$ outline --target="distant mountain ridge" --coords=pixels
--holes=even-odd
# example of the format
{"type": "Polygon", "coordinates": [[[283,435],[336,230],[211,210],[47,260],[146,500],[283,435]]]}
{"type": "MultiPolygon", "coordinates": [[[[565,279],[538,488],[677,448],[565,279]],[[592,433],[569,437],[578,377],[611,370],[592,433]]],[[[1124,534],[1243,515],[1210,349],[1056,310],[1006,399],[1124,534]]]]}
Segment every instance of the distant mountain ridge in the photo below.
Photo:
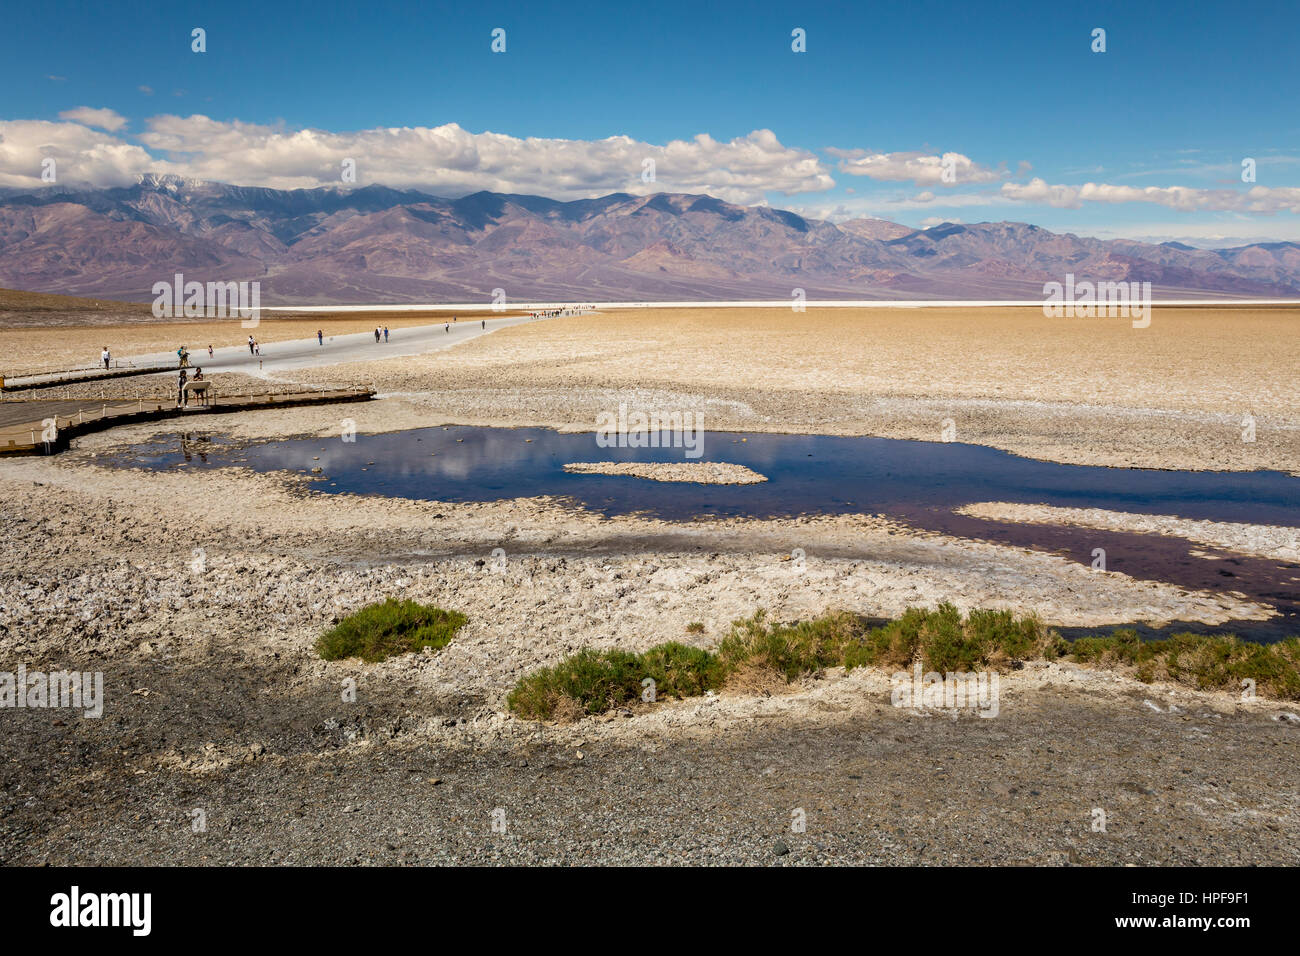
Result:
{"type": "Polygon", "coordinates": [[[658,300],[788,298],[800,287],[810,299],[1041,299],[1043,283],[1074,273],[1080,280],[1151,281],[1156,297],[1300,297],[1300,243],[1262,243],[1221,250],[1202,250],[1174,242],[1157,244],[1062,235],[1022,223],[941,224],[921,231],[883,220],[824,221],[765,206],[743,207],[705,195],[662,193],[642,197],[616,193],[594,199],[563,202],[536,196],[479,192],[455,200],[381,186],[278,190],[151,175],[132,186],[102,189],[51,186],[39,191],[0,190],[0,285],[31,291],[147,301],[153,284],[181,272],[197,280],[260,279],[263,304],[336,304],[489,300],[499,287],[510,300],[658,300]]]}

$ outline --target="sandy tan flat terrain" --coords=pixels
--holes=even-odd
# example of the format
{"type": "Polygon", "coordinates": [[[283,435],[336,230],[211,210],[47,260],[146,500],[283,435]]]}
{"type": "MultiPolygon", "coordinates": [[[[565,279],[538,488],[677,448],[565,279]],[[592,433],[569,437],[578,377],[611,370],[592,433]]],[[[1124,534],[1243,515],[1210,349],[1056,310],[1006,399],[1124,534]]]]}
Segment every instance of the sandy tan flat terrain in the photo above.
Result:
{"type": "MultiPolygon", "coordinates": [[[[1128,319],[1047,319],[1039,309],[823,309],[800,314],[778,309],[650,309],[574,317],[499,331],[447,353],[302,370],[291,377],[307,382],[364,381],[415,406],[411,415],[396,407],[383,416],[395,429],[410,418],[459,423],[594,428],[597,415],[628,401],[633,407],[702,411],[709,429],[857,434],[939,441],[950,422],[952,440],[988,445],[1048,460],[1119,467],[1300,470],[1300,308],[1156,308],[1149,328],[1135,330],[1128,319]],[[1254,441],[1243,440],[1247,414],[1254,420],[1254,441]]],[[[121,356],[189,343],[240,344],[248,334],[233,321],[83,328],[0,329],[0,355],[29,369],[94,360],[105,343],[121,356]]],[[[256,334],[266,342],[307,337],[320,327],[330,334],[437,321],[429,315],[399,317],[357,315],[265,320],[256,334]]]]}
{"type": "Polygon", "coordinates": [[[1133,329],[1128,319],[1046,319],[1038,309],[834,309],[796,314],[785,310],[671,309],[599,314],[507,330],[457,349],[454,362],[443,355],[304,371],[302,380],[356,379],[417,404],[422,416],[469,424],[545,425],[586,430],[622,401],[637,407],[702,412],[710,429],[857,434],[939,441],[949,420],[954,441],[991,445],[1028,456],[1073,463],[1231,470],[1278,468],[1300,473],[1300,309],[1156,309],[1149,329],[1133,329]],[[1242,440],[1247,413],[1255,420],[1254,442],[1242,440]]]}

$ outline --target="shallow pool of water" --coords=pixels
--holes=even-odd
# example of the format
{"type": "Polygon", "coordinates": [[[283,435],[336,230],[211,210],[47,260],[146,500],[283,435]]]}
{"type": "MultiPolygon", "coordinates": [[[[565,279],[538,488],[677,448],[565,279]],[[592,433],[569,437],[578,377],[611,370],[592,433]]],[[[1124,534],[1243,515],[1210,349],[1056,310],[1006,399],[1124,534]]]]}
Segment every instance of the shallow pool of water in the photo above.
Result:
{"type": "Polygon", "coordinates": [[[564,472],[566,462],[597,461],[689,462],[680,448],[601,448],[592,433],[565,434],[549,430],[437,427],[356,437],[356,441],[297,439],[234,447],[190,437],[182,450],[180,435],[130,449],[131,463],[151,468],[175,467],[190,455],[189,466],[217,467],[238,462],[259,471],[323,469],[320,490],[450,501],[484,501],[536,495],[566,496],[607,515],[641,512],[672,520],[721,515],[765,518],[813,513],[896,513],[921,507],[954,508],[967,503],[995,500],[1177,515],[1188,518],[1300,526],[1300,480],[1280,472],[1220,473],[1105,468],[1040,462],[982,446],[862,437],[707,433],[700,461],[725,461],[746,465],[770,479],[754,486],[714,486],[564,472]]]}
{"type": "Polygon", "coordinates": [[[543,495],[564,497],[588,509],[609,515],[640,513],[675,521],[728,516],[760,518],[847,513],[884,514],[930,530],[1059,552],[1090,564],[1094,547],[1106,548],[1108,568],[1149,580],[1164,580],[1195,588],[1238,591],[1282,609],[1284,620],[1240,628],[1264,634],[1300,633],[1300,566],[1223,553],[1173,537],[980,520],[953,514],[964,503],[1002,501],[1300,527],[1300,479],[1278,472],[1189,472],[1076,466],[1037,461],[982,446],[862,437],[706,433],[700,461],[738,462],[770,479],[755,485],[716,486],[564,472],[566,462],[601,461],[688,462],[681,448],[600,448],[593,433],[561,433],[546,429],[436,427],[342,439],[291,439],[243,446],[190,433],[135,446],[110,460],[114,463],[156,469],[242,465],[260,471],[322,469],[315,487],[321,492],[378,495],[444,501],[484,501],[543,495]],[[1215,554],[1220,560],[1207,560],[1193,551],[1215,554]]]}

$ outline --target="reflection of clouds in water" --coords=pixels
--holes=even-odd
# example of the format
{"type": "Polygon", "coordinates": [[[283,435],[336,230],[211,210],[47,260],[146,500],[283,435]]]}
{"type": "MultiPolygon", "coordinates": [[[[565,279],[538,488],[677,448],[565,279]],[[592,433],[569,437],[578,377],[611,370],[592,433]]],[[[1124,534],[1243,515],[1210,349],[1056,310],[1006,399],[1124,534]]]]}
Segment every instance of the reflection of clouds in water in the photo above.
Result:
{"type": "MultiPolygon", "coordinates": [[[[332,440],[323,444],[288,442],[271,444],[250,449],[250,457],[262,464],[291,469],[321,468],[323,472],[357,471],[366,466],[378,476],[423,477],[463,482],[495,472],[521,472],[521,466],[532,465],[549,455],[533,431],[448,429],[428,431],[369,435],[358,432],[355,444],[332,440]]],[[[551,434],[551,439],[573,439],[581,437],[551,434]]]]}
{"type": "Polygon", "coordinates": [[[682,448],[606,448],[598,444],[595,432],[564,433],[536,428],[429,427],[405,432],[358,435],[355,443],[323,438],[289,440],[229,448],[221,435],[202,443],[203,432],[177,433],[123,450],[124,463],[169,469],[190,452],[193,466],[202,466],[201,451],[216,465],[243,464],[261,471],[289,469],[306,473],[317,467],[341,491],[446,499],[487,500],[543,494],[572,495],[591,505],[623,512],[656,509],[666,516],[695,516],[707,510],[755,515],[858,510],[899,514],[919,508],[949,508],[968,501],[1008,501],[1149,512],[1157,500],[1162,512],[1186,518],[1300,526],[1300,479],[1276,473],[1238,473],[1129,471],[1119,483],[1112,469],[1056,464],[1020,458],[982,446],[876,438],[763,434],[707,433],[706,461],[741,464],[770,477],[762,486],[709,486],[648,489],[614,477],[564,472],[566,461],[683,462],[682,448]]]}
{"type": "MultiPolygon", "coordinates": [[[[321,439],[277,442],[248,449],[250,459],[262,468],[283,468],[308,471],[319,466],[323,474],[376,484],[394,482],[414,485],[407,494],[455,493],[454,487],[439,489],[439,483],[462,486],[465,493],[482,483],[520,495],[561,491],[555,487],[544,491],[539,486],[569,477],[562,471],[565,461],[606,460],[621,462],[734,462],[763,473],[779,467],[802,467],[810,451],[818,450],[819,436],[777,435],[744,435],[704,432],[703,459],[691,458],[680,440],[674,445],[672,432],[659,432],[659,447],[602,443],[594,432],[559,432],[546,429],[486,429],[466,427],[434,428],[403,432],[357,435],[355,443],[321,439]]],[[[648,438],[650,433],[640,432],[614,438],[648,438]]]]}

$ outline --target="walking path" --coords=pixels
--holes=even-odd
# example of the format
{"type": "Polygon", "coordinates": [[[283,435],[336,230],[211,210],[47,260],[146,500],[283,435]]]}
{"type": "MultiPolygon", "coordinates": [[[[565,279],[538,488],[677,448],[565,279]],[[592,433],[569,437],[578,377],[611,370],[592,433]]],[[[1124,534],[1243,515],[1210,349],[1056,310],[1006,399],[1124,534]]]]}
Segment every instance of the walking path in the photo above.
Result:
{"type": "MultiPolygon", "coordinates": [[[[314,338],[262,344],[260,357],[250,354],[247,346],[217,348],[209,358],[206,343],[196,341],[183,343],[190,349],[190,366],[201,366],[205,372],[236,371],[257,375],[321,366],[418,355],[446,349],[500,329],[535,321],[526,315],[489,318],[481,314],[461,316],[459,322],[391,329],[388,341],[375,342],[373,331],[345,335],[327,336],[322,345],[314,338]]],[[[176,359],[174,351],[133,357],[132,361],[139,365],[152,365],[169,362],[174,371],[176,359]]],[[[257,328],[245,332],[257,338],[257,328]]]]}
{"type": "Polygon", "coordinates": [[[0,381],[3,385],[3,391],[11,392],[114,379],[175,370],[176,364],[174,360],[170,366],[153,365],[148,367],[126,366],[115,366],[110,369],[99,368],[78,369],[37,374],[25,376],[0,376],[0,381]]]}
{"type": "MultiPolygon", "coordinates": [[[[70,437],[122,424],[185,415],[246,409],[366,400],[374,396],[372,388],[354,387],[333,390],[311,389],[291,393],[215,396],[211,405],[176,408],[172,400],[117,400],[109,399],[23,400],[0,402],[0,454],[50,454],[65,448],[70,437]]],[[[480,313],[456,322],[391,330],[388,340],[376,342],[372,332],[326,337],[322,344],[316,338],[284,341],[260,346],[261,356],[251,354],[246,346],[219,348],[209,357],[205,345],[188,341],[191,367],[202,367],[207,374],[231,370],[269,379],[275,373],[319,366],[416,355],[446,349],[505,327],[536,321],[527,315],[488,318],[480,313]]],[[[90,369],[6,379],[20,389],[132,375],[177,373],[175,351],[129,358],[134,369],[95,370],[90,369]]],[[[577,311],[565,311],[569,315],[585,314],[577,311]]],[[[256,337],[256,327],[248,332],[256,337]]]]}
{"type": "Polygon", "coordinates": [[[72,437],[124,424],[156,420],[180,416],[191,416],[251,409],[362,401],[372,399],[374,391],[366,386],[341,389],[225,396],[216,395],[209,405],[199,405],[193,397],[189,406],[179,409],[173,400],[142,399],[133,401],[115,400],[32,400],[0,403],[0,455],[32,455],[51,454],[63,449],[72,437]]]}
{"type": "MultiPolygon", "coordinates": [[[[462,316],[460,321],[390,330],[389,340],[375,341],[373,331],[325,337],[323,344],[315,338],[290,340],[260,345],[260,356],[251,354],[246,345],[217,348],[211,357],[207,352],[207,343],[196,340],[176,343],[190,349],[190,367],[202,367],[206,372],[237,371],[258,376],[311,367],[410,356],[446,349],[503,328],[535,321],[527,315],[514,315],[495,318],[480,314],[462,316]]],[[[166,372],[175,373],[178,357],[174,350],[130,357],[110,370],[95,367],[22,376],[4,376],[4,390],[8,392],[166,372]]],[[[257,338],[257,327],[243,333],[257,338]]],[[[566,314],[588,314],[575,311],[566,314]]]]}

